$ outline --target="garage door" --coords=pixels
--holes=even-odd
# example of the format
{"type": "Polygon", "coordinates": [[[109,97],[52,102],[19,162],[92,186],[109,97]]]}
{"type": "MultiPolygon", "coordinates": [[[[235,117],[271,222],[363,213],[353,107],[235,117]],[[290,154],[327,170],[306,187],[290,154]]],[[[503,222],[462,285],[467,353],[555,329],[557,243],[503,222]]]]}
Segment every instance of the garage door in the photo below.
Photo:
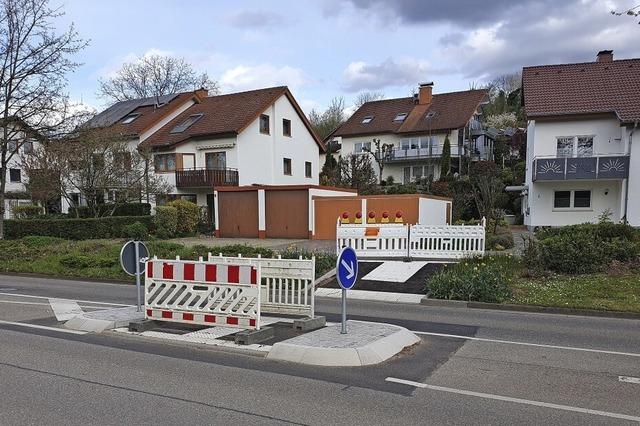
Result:
{"type": "Polygon", "coordinates": [[[258,238],[258,206],[257,191],[242,191],[238,192],[218,192],[218,226],[221,237],[234,238],[234,237],[253,238],[258,238]]]}
{"type": "Polygon", "coordinates": [[[283,191],[265,190],[265,204],[266,238],[309,238],[309,219],[308,190],[291,190],[283,191]]]}

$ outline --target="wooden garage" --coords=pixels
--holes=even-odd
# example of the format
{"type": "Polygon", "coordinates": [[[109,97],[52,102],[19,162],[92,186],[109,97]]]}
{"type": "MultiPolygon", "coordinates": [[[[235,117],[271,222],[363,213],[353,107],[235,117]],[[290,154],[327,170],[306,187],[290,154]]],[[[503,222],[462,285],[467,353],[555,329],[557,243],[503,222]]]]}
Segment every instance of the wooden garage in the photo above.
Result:
{"type": "Polygon", "coordinates": [[[214,205],[216,221],[215,234],[220,237],[229,238],[271,238],[294,239],[311,238],[314,224],[314,215],[311,209],[312,199],[317,196],[330,197],[341,197],[356,196],[356,191],[348,189],[326,187],[315,185],[252,185],[235,187],[222,187],[214,189],[214,205]]]}
{"type": "Polygon", "coordinates": [[[266,226],[265,232],[266,238],[283,238],[294,239],[309,238],[309,195],[307,189],[284,190],[269,189],[265,191],[265,216],[266,226]]]}
{"type": "Polygon", "coordinates": [[[257,191],[250,191],[218,192],[218,200],[217,223],[219,236],[227,238],[256,238],[259,236],[258,227],[258,200],[257,191]]]}

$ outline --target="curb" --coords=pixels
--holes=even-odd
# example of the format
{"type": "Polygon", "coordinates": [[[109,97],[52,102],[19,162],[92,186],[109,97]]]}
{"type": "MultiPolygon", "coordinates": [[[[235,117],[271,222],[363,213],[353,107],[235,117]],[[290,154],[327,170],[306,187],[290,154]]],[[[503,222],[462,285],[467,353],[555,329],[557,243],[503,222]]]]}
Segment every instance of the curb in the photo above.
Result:
{"type": "Polygon", "coordinates": [[[352,329],[365,324],[383,326],[388,330],[379,333],[368,340],[360,338],[353,339],[353,330],[351,335],[342,335],[339,330],[341,326],[337,324],[306,334],[307,338],[315,333],[317,334],[317,342],[300,342],[301,336],[280,342],[274,344],[267,355],[267,359],[317,366],[332,367],[358,367],[379,364],[400,353],[407,347],[415,345],[421,341],[419,337],[405,328],[395,325],[349,320],[346,325],[352,329]]]}
{"type": "Polygon", "coordinates": [[[589,309],[550,307],[530,305],[501,304],[497,303],[474,302],[438,299],[431,299],[424,296],[420,303],[426,306],[456,308],[479,309],[497,310],[511,312],[521,312],[540,313],[598,317],[622,319],[640,319],[640,313],[613,311],[604,311],[589,309]]]}

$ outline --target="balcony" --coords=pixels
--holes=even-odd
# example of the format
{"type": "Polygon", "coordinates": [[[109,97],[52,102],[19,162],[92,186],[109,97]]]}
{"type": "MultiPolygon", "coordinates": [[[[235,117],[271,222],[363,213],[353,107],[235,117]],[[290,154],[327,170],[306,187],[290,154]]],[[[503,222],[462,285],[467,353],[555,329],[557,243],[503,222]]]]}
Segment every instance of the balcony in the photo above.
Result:
{"type": "Polygon", "coordinates": [[[175,171],[176,183],[176,187],[181,188],[210,188],[218,186],[238,186],[238,173],[237,169],[212,169],[196,168],[198,169],[178,170],[175,171]]]}
{"type": "MultiPolygon", "coordinates": [[[[390,156],[388,160],[390,162],[397,162],[412,161],[433,158],[440,158],[442,155],[442,146],[431,146],[424,148],[393,148],[390,156]]],[[[458,157],[458,145],[451,145],[451,157],[458,157]]]]}
{"type": "Polygon", "coordinates": [[[593,180],[614,179],[624,179],[629,177],[629,155],[608,155],[606,156],[576,157],[540,157],[534,159],[533,170],[533,181],[559,181],[589,179],[593,180]]]}

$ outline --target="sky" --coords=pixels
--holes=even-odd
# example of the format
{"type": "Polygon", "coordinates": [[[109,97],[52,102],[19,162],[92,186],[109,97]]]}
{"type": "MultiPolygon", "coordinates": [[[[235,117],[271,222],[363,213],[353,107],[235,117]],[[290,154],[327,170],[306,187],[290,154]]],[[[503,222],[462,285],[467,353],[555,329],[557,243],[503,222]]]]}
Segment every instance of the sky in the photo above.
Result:
{"type": "Polygon", "coordinates": [[[157,53],[183,57],[199,71],[205,71],[220,84],[223,93],[287,84],[307,114],[312,108],[323,110],[334,96],[343,96],[348,107],[360,91],[381,91],[388,98],[409,96],[419,82],[434,81],[434,93],[464,90],[482,85],[497,76],[519,71],[523,66],[545,64],[593,61],[598,50],[613,49],[615,58],[640,57],[640,18],[611,15],[610,10],[625,10],[640,4],[640,0],[447,0],[294,0],[254,1],[174,0],[52,0],[51,5],[60,5],[65,13],[55,24],[61,31],[73,22],[80,37],[89,40],[89,46],[74,58],[84,64],[68,78],[71,98],[100,110],[106,102],[97,96],[100,78],[108,78],[124,63],[146,54],[157,53]]]}

